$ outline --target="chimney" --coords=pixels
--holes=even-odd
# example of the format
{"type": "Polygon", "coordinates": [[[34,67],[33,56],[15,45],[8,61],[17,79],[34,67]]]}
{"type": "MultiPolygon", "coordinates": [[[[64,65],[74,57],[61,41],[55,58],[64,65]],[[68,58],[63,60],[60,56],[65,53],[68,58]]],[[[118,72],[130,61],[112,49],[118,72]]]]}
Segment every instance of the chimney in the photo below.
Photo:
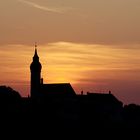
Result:
{"type": "Polygon", "coordinates": [[[43,83],[43,78],[41,78],[40,83],[41,81],[41,86],[43,83]]]}

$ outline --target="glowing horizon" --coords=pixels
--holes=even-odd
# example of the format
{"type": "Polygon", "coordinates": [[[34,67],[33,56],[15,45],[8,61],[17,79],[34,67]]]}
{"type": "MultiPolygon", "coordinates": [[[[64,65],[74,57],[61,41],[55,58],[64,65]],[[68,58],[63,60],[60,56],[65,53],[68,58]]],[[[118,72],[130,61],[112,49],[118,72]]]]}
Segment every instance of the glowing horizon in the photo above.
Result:
{"type": "Polygon", "coordinates": [[[70,82],[78,94],[82,90],[86,93],[87,91],[92,92],[108,92],[110,89],[114,95],[125,103],[136,103],[140,104],[140,45],[140,20],[139,15],[140,11],[139,4],[140,6],[140,1],[136,0],[109,0],[105,1],[101,0],[72,0],[68,1],[60,0],[39,0],[1,0],[0,3],[0,66],[0,85],[8,85],[20,92],[22,96],[29,94],[30,76],[30,71],[29,67],[34,53],[34,42],[38,42],[38,51],[43,68],[42,71],[42,76],[44,79],[44,83],[65,82],[70,82]]]}
{"type": "MultiPolygon", "coordinates": [[[[125,94],[123,95],[122,91],[127,92],[133,92],[130,87],[126,87],[122,84],[125,82],[130,85],[131,81],[134,89],[134,86],[138,92],[137,83],[140,82],[140,75],[135,75],[140,72],[139,57],[140,49],[132,50],[132,48],[123,48],[119,47],[113,48],[115,47],[109,45],[89,44],[82,44],[67,42],[57,42],[55,43],[50,43],[38,46],[38,52],[42,66],[42,76],[44,79],[44,83],[71,83],[75,91],[79,94],[83,89],[84,93],[89,92],[103,92],[107,93],[110,89],[113,94],[123,101],[128,102],[133,101],[127,99],[125,94]]],[[[30,71],[29,67],[31,62],[32,62],[32,58],[34,54],[34,46],[20,45],[8,45],[6,46],[1,46],[0,55],[1,63],[0,61],[1,68],[0,72],[1,76],[0,84],[3,84],[11,86],[15,89],[20,92],[22,96],[27,96],[30,92],[30,71]]],[[[136,47],[139,45],[135,45],[136,47]]]]}

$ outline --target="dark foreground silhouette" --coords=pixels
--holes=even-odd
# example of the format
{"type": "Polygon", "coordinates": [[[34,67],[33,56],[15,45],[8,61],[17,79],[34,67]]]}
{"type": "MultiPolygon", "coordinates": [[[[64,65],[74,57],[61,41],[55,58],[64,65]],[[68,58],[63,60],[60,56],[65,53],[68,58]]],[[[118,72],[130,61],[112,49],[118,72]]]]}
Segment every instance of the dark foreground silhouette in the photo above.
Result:
{"type": "Polygon", "coordinates": [[[39,98],[22,98],[19,93],[13,90],[12,88],[4,86],[0,86],[0,127],[7,126],[7,128],[15,127],[19,128],[22,127],[26,127],[26,132],[32,128],[33,128],[37,131],[42,128],[45,130],[49,129],[50,130],[58,130],[62,129],[67,130],[69,129],[74,130],[82,130],[90,128],[90,130],[95,129],[114,128],[124,129],[129,128],[140,128],[140,106],[133,104],[123,106],[122,102],[118,101],[111,93],[107,94],[97,94],[89,93],[86,95],[82,95],[64,96],[63,94],[57,95],[51,95],[49,94],[39,98]]]}

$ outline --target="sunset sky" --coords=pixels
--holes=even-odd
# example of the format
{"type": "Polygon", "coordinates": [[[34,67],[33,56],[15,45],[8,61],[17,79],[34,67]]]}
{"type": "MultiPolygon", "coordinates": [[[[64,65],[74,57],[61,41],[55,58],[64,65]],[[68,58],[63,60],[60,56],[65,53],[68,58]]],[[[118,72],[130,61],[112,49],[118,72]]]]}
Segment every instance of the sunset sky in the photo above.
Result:
{"type": "Polygon", "coordinates": [[[131,103],[135,103],[140,104],[140,0],[0,0],[0,85],[5,85],[10,86],[21,93],[22,96],[26,96],[29,94],[30,76],[30,71],[29,67],[34,53],[34,45],[36,41],[38,44],[38,53],[43,67],[42,74],[45,83],[49,83],[70,82],[78,94],[83,90],[85,94],[87,91],[92,92],[108,92],[110,89],[114,95],[120,100],[126,104],[131,103]]]}

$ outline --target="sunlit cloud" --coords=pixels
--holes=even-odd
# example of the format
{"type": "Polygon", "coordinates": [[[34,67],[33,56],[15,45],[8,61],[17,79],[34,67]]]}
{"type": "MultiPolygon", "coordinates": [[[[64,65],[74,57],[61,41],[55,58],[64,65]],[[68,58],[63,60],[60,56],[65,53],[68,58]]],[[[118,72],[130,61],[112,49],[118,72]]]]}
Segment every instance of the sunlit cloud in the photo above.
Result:
{"type": "Polygon", "coordinates": [[[33,7],[47,12],[59,13],[63,13],[63,11],[59,8],[52,8],[40,5],[36,3],[25,0],[18,0],[18,1],[33,7]]]}

